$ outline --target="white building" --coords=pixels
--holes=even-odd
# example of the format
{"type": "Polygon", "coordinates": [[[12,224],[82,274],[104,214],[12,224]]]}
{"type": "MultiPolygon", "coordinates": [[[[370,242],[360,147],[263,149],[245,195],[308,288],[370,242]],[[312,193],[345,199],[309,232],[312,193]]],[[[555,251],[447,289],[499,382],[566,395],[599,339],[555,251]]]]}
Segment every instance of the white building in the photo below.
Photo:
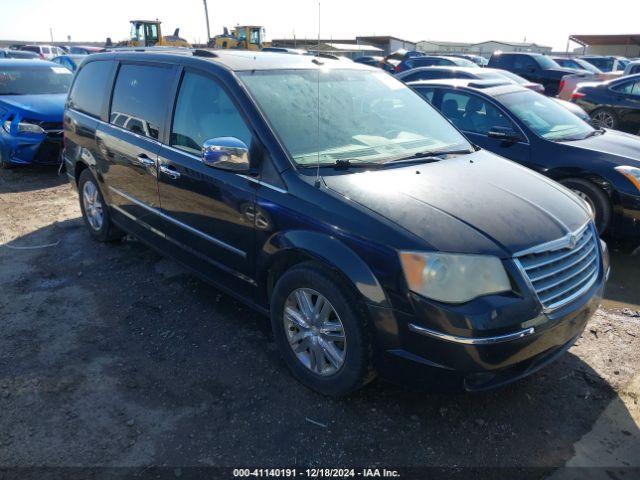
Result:
{"type": "Polygon", "coordinates": [[[440,41],[425,40],[417,43],[417,50],[429,54],[436,54],[440,55],[465,53],[468,54],[480,55],[489,58],[495,51],[510,52],[525,52],[550,54],[552,50],[551,47],[539,45],[535,43],[519,42],[506,42],[492,40],[476,43],[440,41]]]}
{"type": "Polygon", "coordinates": [[[417,43],[417,50],[427,54],[437,54],[444,55],[448,53],[468,53],[472,43],[459,42],[435,41],[428,40],[426,41],[421,41],[417,43]]]}
{"type": "Polygon", "coordinates": [[[552,50],[552,47],[539,45],[535,43],[519,42],[506,42],[490,40],[484,42],[476,43],[471,46],[473,53],[488,57],[496,51],[507,52],[522,52],[535,53],[550,54],[552,50]]]}

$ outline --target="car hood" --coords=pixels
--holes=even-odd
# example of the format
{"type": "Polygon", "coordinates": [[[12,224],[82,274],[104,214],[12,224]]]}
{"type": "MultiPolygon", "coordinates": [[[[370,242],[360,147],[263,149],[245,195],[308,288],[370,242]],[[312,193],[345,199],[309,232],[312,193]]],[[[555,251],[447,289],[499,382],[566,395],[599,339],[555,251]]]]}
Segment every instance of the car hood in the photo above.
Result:
{"type": "Polygon", "coordinates": [[[34,119],[48,121],[62,121],[64,106],[67,94],[37,94],[35,95],[8,95],[0,96],[0,106],[11,112],[19,114],[23,118],[34,119]]]}
{"type": "Polygon", "coordinates": [[[328,188],[382,216],[424,241],[428,247],[443,251],[463,253],[481,253],[509,257],[515,253],[560,238],[584,225],[590,219],[587,211],[579,199],[562,186],[526,168],[485,151],[479,152],[433,163],[355,173],[337,173],[323,177],[328,188]]]}
{"type": "Polygon", "coordinates": [[[574,141],[563,143],[572,147],[599,152],[607,155],[607,160],[619,165],[630,165],[640,168],[640,137],[619,131],[606,129],[606,134],[594,136],[581,140],[574,141]]]}

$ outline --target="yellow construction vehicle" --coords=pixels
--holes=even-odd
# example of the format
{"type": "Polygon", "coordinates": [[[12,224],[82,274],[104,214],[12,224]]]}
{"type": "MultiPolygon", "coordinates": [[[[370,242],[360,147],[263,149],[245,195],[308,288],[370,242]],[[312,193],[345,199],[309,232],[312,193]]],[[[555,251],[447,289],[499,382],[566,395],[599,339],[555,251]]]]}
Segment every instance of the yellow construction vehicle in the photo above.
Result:
{"type": "Polygon", "coordinates": [[[265,33],[264,27],[260,26],[250,26],[236,26],[230,34],[226,26],[223,34],[217,35],[210,40],[208,46],[215,48],[228,49],[260,50],[268,44],[264,41],[265,33]]]}
{"type": "Polygon", "coordinates": [[[179,36],[179,28],[176,29],[173,35],[163,37],[161,31],[161,22],[157,20],[131,20],[131,30],[130,39],[123,42],[119,42],[116,46],[137,47],[170,46],[191,47],[191,45],[184,39],[179,36]]]}

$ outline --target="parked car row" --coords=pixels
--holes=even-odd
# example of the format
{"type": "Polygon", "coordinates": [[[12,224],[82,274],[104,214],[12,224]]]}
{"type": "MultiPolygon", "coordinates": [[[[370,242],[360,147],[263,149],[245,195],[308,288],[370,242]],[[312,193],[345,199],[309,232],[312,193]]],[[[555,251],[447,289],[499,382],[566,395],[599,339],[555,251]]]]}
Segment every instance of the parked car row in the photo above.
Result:
{"type": "MultiPolygon", "coordinates": [[[[470,391],[494,388],[525,377],[556,359],[574,343],[599,303],[609,271],[608,249],[598,233],[640,238],[640,138],[590,126],[558,103],[505,77],[402,81],[384,72],[354,62],[266,52],[167,50],[148,52],[122,51],[86,56],[74,76],[53,61],[0,60],[1,159],[4,166],[39,161],[43,145],[52,143],[59,128],[64,130],[63,160],[71,184],[78,189],[81,211],[88,230],[98,241],[113,241],[129,231],[154,248],[182,262],[222,290],[269,316],[278,348],[291,373],[308,387],[328,395],[346,395],[380,375],[411,382],[461,386],[470,391]]],[[[459,72],[486,71],[468,66],[459,72]]]]}
{"type": "Polygon", "coordinates": [[[596,125],[602,127],[613,129],[620,129],[635,133],[640,132],[640,73],[605,82],[580,84],[572,94],[571,100],[588,112],[596,125]]]}
{"type": "Polygon", "coordinates": [[[512,81],[565,102],[563,106],[582,118],[591,122],[596,126],[622,130],[634,134],[640,132],[640,92],[633,77],[640,69],[640,62],[630,62],[623,58],[586,56],[576,58],[554,57],[533,53],[511,52],[496,52],[490,57],[487,68],[461,68],[454,57],[436,56],[413,56],[404,60],[394,69],[398,78],[406,82],[421,80],[450,78],[487,79],[508,78],[512,81]],[[603,72],[595,64],[603,65],[615,71],[603,72]],[[575,106],[569,105],[568,101],[574,102],[575,106]],[[421,67],[421,61],[427,65],[421,67]]]}
{"type": "MultiPolygon", "coordinates": [[[[397,74],[396,77],[406,83],[421,80],[429,80],[453,78],[484,80],[491,80],[516,84],[532,90],[539,93],[544,93],[544,87],[540,84],[531,82],[509,71],[491,68],[443,67],[421,67],[405,71],[397,74]]],[[[590,118],[588,114],[576,104],[557,98],[553,100],[558,102],[563,106],[582,119],[589,122],[590,118]]]]}

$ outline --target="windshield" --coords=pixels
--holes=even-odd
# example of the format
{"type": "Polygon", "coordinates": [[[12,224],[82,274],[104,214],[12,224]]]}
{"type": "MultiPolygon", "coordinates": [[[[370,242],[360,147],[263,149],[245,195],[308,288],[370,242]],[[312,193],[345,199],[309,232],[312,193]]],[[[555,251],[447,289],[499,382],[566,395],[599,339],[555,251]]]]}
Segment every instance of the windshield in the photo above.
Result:
{"type": "Polygon", "coordinates": [[[497,80],[501,80],[504,82],[506,78],[511,81],[515,81],[507,77],[509,76],[504,75],[500,72],[485,69],[481,69],[473,74],[480,79],[497,80]]]}
{"type": "Polygon", "coordinates": [[[523,91],[503,95],[499,98],[505,106],[538,135],[549,140],[568,140],[581,139],[590,135],[595,129],[574,114],[553,100],[531,91],[523,91]]]}
{"type": "Polygon", "coordinates": [[[303,166],[322,164],[335,164],[339,159],[353,162],[381,162],[425,152],[461,150],[472,151],[472,147],[462,135],[432,107],[404,84],[383,72],[335,69],[285,70],[242,72],[241,77],[296,163],[303,166]]]}
{"type": "Polygon", "coordinates": [[[455,63],[459,66],[477,68],[478,66],[476,63],[468,59],[464,58],[456,58],[455,63]]]}
{"type": "Polygon", "coordinates": [[[540,67],[544,69],[555,68],[559,68],[560,66],[559,64],[552,59],[548,57],[543,55],[540,55],[536,57],[538,63],[540,67]]]}
{"type": "Polygon", "coordinates": [[[496,73],[501,76],[513,81],[516,83],[523,85],[531,83],[529,81],[518,75],[506,70],[497,70],[496,73]]]}
{"type": "Polygon", "coordinates": [[[0,67],[0,95],[50,94],[54,94],[67,93],[73,76],[69,70],[61,66],[53,66],[51,67],[0,67]]]}
{"type": "Polygon", "coordinates": [[[597,67],[593,65],[588,62],[581,59],[573,59],[573,62],[574,61],[584,69],[590,71],[595,74],[598,74],[603,72],[597,67]]]}

